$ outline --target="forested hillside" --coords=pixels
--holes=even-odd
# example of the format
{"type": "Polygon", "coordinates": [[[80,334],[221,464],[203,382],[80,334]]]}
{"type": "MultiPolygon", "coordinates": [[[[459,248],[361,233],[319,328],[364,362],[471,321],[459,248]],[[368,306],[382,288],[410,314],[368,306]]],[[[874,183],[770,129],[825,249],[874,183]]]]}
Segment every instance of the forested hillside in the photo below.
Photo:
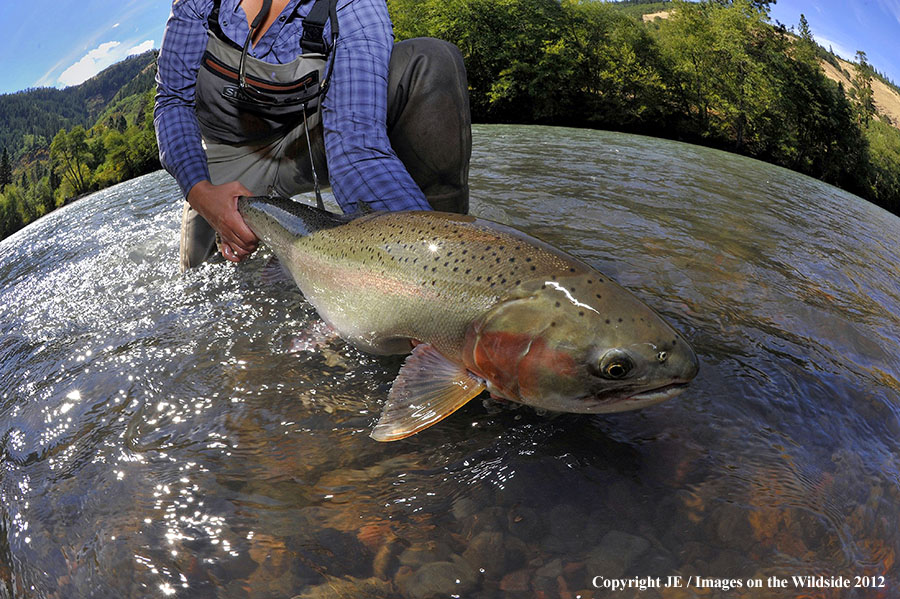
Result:
{"type": "Polygon", "coordinates": [[[767,1],[727,0],[610,3],[581,0],[388,0],[397,37],[434,36],[456,43],[463,52],[468,70],[473,116],[476,121],[558,124],[630,131],[706,144],[763,159],[810,175],[856,193],[896,212],[900,211],[900,134],[887,115],[878,113],[872,100],[872,82],[878,75],[861,52],[850,89],[826,77],[819,59],[838,60],[816,44],[804,19],[791,31],[769,20],[767,1]],[[663,10],[667,18],[643,20],[642,14],[663,10]]]}
{"type": "Polygon", "coordinates": [[[156,55],[153,50],[139,55],[130,57],[112,66],[80,85],[63,89],[49,88],[38,88],[0,96],[0,148],[6,149],[14,162],[26,151],[33,149],[34,145],[23,142],[24,135],[32,135],[48,141],[62,128],[70,128],[78,124],[89,129],[114,98],[124,95],[131,95],[151,88],[153,80],[156,55]],[[140,73],[149,73],[149,78],[139,77],[140,73]]]}
{"type": "Polygon", "coordinates": [[[44,88],[0,96],[0,138],[4,144],[0,150],[0,238],[5,237],[72,198],[160,168],[152,120],[156,53],[152,51],[125,60],[110,67],[82,84],[61,90],[44,88]]]}

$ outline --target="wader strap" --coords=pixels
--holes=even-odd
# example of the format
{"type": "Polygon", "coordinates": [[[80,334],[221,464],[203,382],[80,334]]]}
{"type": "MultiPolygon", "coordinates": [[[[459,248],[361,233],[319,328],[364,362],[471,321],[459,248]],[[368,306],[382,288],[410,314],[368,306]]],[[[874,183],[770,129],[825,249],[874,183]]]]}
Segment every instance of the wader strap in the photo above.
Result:
{"type": "Polygon", "coordinates": [[[324,28],[330,17],[332,25],[332,39],[336,38],[338,31],[336,12],[336,0],[316,0],[310,12],[304,19],[302,25],[303,32],[300,43],[303,53],[327,53],[327,46],[324,40],[324,28]]]}
{"type": "Polygon", "coordinates": [[[213,7],[208,17],[208,27],[221,41],[241,52],[242,46],[233,41],[224,34],[219,23],[219,17],[221,0],[214,0],[213,7]]]}
{"type": "MultiPolygon", "coordinates": [[[[324,40],[324,28],[330,17],[332,25],[332,37],[336,39],[338,31],[338,23],[336,13],[336,0],[316,0],[310,12],[304,19],[302,23],[302,34],[300,45],[303,53],[327,53],[327,46],[324,40]]],[[[224,34],[219,24],[219,19],[221,0],[214,0],[212,9],[208,17],[208,27],[217,37],[238,50],[242,50],[242,46],[234,42],[224,34]]]]}

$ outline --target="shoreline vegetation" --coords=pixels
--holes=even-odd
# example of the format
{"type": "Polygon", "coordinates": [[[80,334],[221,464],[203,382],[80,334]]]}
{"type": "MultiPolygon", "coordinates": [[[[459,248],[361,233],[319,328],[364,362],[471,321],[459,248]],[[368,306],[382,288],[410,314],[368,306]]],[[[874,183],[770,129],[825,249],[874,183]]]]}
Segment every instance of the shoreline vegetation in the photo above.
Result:
{"type": "MultiPolygon", "coordinates": [[[[604,129],[661,137],[723,149],[793,169],[854,193],[894,213],[900,215],[900,128],[897,107],[886,108],[884,97],[900,97],[900,90],[871,66],[860,50],[851,65],[814,42],[805,16],[792,28],[770,21],[767,1],[719,0],[650,2],[635,0],[612,3],[593,0],[388,0],[397,40],[426,35],[452,41],[462,50],[467,66],[473,122],[555,125],[604,129]]],[[[152,51],[117,64],[82,85],[63,90],[35,89],[0,97],[0,238],[6,237],[42,215],[78,197],[160,168],[152,120],[156,53],[152,51]]]]}

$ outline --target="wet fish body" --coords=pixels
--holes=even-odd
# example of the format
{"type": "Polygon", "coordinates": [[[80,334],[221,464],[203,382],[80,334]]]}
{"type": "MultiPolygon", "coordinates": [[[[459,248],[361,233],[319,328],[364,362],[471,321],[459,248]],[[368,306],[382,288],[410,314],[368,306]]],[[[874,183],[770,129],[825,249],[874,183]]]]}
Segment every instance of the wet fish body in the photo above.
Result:
{"type": "Polygon", "coordinates": [[[689,344],[654,312],[621,286],[577,259],[513,228],[469,216],[435,212],[382,212],[347,218],[281,198],[240,198],[238,209],[254,233],[273,250],[319,315],[346,340],[363,351],[378,354],[410,354],[397,376],[372,438],[384,441],[407,437],[441,420],[486,389],[494,396],[554,411],[582,413],[615,412],[652,405],[678,394],[697,373],[697,359],[689,344]]]}

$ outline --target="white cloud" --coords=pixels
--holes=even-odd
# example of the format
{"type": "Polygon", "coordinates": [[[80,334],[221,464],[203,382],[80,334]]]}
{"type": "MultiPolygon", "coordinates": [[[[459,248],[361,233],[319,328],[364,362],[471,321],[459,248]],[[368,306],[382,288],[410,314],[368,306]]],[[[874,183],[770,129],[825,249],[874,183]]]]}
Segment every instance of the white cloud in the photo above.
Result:
{"type": "Polygon", "coordinates": [[[79,84],[92,77],[107,67],[131,55],[138,54],[154,48],[154,40],[147,40],[136,45],[129,47],[118,41],[112,41],[104,43],[89,52],[77,62],[66,69],[59,75],[57,82],[63,86],[70,86],[79,84]]]}
{"type": "Polygon", "coordinates": [[[126,56],[130,56],[140,54],[144,52],[148,51],[154,48],[155,44],[154,40],[145,40],[145,41],[131,48],[126,54],[126,56]]]}

